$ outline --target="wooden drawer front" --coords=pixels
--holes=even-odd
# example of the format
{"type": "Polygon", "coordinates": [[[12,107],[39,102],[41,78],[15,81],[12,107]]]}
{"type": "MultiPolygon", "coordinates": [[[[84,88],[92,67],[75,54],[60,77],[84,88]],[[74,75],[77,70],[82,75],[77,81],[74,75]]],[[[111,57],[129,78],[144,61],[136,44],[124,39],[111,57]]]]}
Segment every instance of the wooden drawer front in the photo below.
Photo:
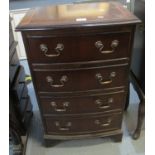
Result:
{"type": "Polygon", "coordinates": [[[41,36],[43,37],[36,36],[28,39],[29,43],[30,52],[28,54],[29,59],[30,59],[35,63],[44,63],[65,62],[70,62],[83,61],[104,60],[121,58],[125,57],[129,57],[129,51],[130,33],[113,33],[111,34],[94,35],[86,36],[79,36],[55,37],[41,36]]]}
{"type": "Polygon", "coordinates": [[[17,69],[19,66],[19,62],[17,54],[17,52],[15,51],[9,64],[9,78],[11,83],[12,83],[14,78],[17,71],[17,69]]]}
{"type": "Polygon", "coordinates": [[[89,117],[63,117],[44,117],[47,129],[47,133],[52,134],[68,134],[81,133],[81,134],[94,132],[105,131],[109,130],[120,129],[121,127],[122,114],[111,114],[110,115],[89,117]]]}
{"type": "Polygon", "coordinates": [[[125,101],[125,94],[126,93],[122,92],[120,93],[105,95],[86,96],[82,97],[75,97],[57,98],[40,98],[40,103],[43,111],[43,115],[50,114],[50,115],[61,114],[74,114],[89,113],[104,112],[108,112],[122,109],[125,101]]]}
{"type": "Polygon", "coordinates": [[[37,89],[40,93],[43,92],[54,92],[81,91],[85,91],[95,89],[104,89],[113,87],[117,87],[126,85],[128,72],[128,67],[126,66],[119,66],[115,67],[109,67],[97,69],[78,70],[66,71],[35,71],[34,74],[34,79],[37,89]]]}

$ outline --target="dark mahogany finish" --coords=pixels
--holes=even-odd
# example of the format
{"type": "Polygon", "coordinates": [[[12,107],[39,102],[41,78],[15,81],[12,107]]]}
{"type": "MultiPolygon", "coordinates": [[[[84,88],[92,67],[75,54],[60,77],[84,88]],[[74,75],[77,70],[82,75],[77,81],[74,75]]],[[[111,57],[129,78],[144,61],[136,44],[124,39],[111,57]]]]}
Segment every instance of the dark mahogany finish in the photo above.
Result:
{"type": "Polygon", "coordinates": [[[128,88],[128,76],[130,64],[131,51],[133,40],[135,25],[140,22],[137,18],[124,8],[120,3],[112,2],[105,2],[101,3],[95,3],[75,4],[52,6],[30,10],[16,29],[21,31],[27,52],[28,60],[39,104],[45,131],[44,137],[47,142],[51,139],[71,139],[91,137],[104,137],[111,136],[117,141],[121,141],[122,135],[121,129],[122,117],[126,96],[126,91],[128,88]]]}
{"type": "Polygon", "coordinates": [[[73,114],[80,115],[86,113],[97,113],[118,111],[122,111],[122,107],[124,102],[125,102],[125,93],[122,89],[122,91],[115,91],[111,93],[105,94],[100,94],[89,96],[84,96],[76,97],[75,96],[59,97],[61,96],[49,98],[45,97],[40,97],[40,104],[42,108],[43,112],[43,113],[45,116],[52,115],[60,115],[58,114],[71,115],[69,114],[75,115],[73,114]],[[85,107],[85,108],[82,107],[86,106],[85,107]]]}
{"type": "Polygon", "coordinates": [[[51,134],[64,135],[72,135],[76,134],[78,135],[87,134],[91,134],[99,132],[103,132],[111,130],[116,130],[120,128],[121,127],[122,115],[119,113],[113,113],[113,115],[110,114],[98,116],[97,115],[93,116],[77,117],[68,117],[60,116],[59,118],[55,117],[44,117],[46,123],[47,129],[47,133],[51,134]]]}
{"type": "Polygon", "coordinates": [[[63,5],[51,6],[34,8],[30,10],[21,22],[17,29],[20,30],[42,29],[44,30],[47,29],[53,29],[57,27],[58,26],[64,28],[81,26],[88,25],[86,26],[102,25],[109,26],[111,25],[132,24],[139,22],[139,20],[119,3],[117,2],[104,2],[100,3],[96,3],[74,4],[63,5]]]}
{"type": "Polygon", "coordinates": [[[94,68],[90,68],[86,70],[79,70],[65,71],[67,70],[61,71],[40,71],[34,72],[34,78],[37,84],[36,86],[39,93],[40,92],[63,92],[82,91],[86,91],[96,89],[105,89],[113,87],[120,87],[126,85],[128,81],[127,82],[127,78],[128,70],[127,65],[122,65],[124,66],[118,66],[112,67],[106,66],[98,68],[92,69],[94,68]],[[66,81],[63,82],[63,77],[66,77],[66,81]],[[53,79],[51,82],[51,78],[53,79]]]}
{"type": "Polygon", "coordinates": [[[45,36],[38,36],[36,35],[27,37],[29,38],[28,40],[30,51],[35,51],[32,53],[33,52],[28,53],[29,58],[33,60],[34,63],[50,63],[59,62],[57,63],[66,62],[87,61],[99,60],[103,60],[120,58],[129,57],[130,55],[130,51],[125,47],[130,46],[130,44],[131,32],[123,32],[121,33],[116,31],[115,33],[111,32],[112,33],[104,33],[100,32],[99,34],[94,33],[90,35],[80,36],[69,36],[70,35],[63,37],[53,37],[49,35],[45,36]],[[63,44],[64,48],[61,52],[60,50],[60,55],[51,58],[50,55],[58,54],[57,53],[55,49],[56,48],[58,43],[63,44]],[[96,41],[101,41],[104,47],[103,48],[102,52],[95,46],[96,41]],[[114,50],[112,53],[103,53],[105,51],[112,51],[113,48],[111,47],[113,42],[116,42],[114,41],[118,41],[118,45],[114,50]],[[40,45],[45,44],[48,49],[47,54],[44,53],[46,52],[41,51],[40,46],[40,45]]]}

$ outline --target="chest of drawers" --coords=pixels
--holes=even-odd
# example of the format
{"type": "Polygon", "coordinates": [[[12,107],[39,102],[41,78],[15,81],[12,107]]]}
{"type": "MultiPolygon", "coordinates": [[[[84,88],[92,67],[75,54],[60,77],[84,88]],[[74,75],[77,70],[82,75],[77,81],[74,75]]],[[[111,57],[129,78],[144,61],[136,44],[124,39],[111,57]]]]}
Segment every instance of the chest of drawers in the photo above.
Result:
{"type": "Polygon", "coordinates": [[[134,31],[136,24],[140,22],[137,18],[125,9],[120,3],[112,2],[103,2],[101,3],[75,4],[52,6],[37,8],[30,10],[18,26],[17,30],[22,32],[25,47],[36,93],[44,127],[44,140],[57,139],[72,139],[101,136],[99,137],[112,136],[115,140],[120,141],[122,137],[121,127],[124,107],[128,86],[128,76],[130,64],[132,44],[133,43],[134,31]]]}

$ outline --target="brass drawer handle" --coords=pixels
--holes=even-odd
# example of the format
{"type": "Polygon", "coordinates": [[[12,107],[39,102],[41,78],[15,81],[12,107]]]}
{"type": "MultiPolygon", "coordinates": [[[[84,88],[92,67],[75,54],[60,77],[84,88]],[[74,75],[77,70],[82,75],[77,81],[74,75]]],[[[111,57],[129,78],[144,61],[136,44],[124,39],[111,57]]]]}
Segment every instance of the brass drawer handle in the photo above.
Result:
{"type": "Polygon", "coordinates": [[[114,40],[111,42],[111,46],[112,50],[103,51],[105,50],[103,50],[104,46],[105,45],[101,42],[103,41],[99,41],[95,42],[95,45],[98,50],[99,48],[99,52],[103,54],[107,54],[112,53],[114,52],[116,47],[119,45],[119,41],[118,40],[114,40]]]}
{"type": "Polygon", "coordinates": [[[61,54],[61,50],[62,52],[64,48],[64,45],[60,43],[59,42],[55,48],[56,54],[47,54],[48,50],[48,48],[46,44],[40,44],[40,50],[45,53],[43,54],[48,57],[56,57],[60,55],[61,54]]]}
{"type": "Polygon", "coordinates": [[[106,123],[103,123],[99,120],[97,118],[97,121],[96,119],[94,123],[97,125],[101,126],[102,127],[106,127],[111,125],[112,120],[113,119],[109,118],[106,123]]]}
{"type": "Polygon", "coordinates": [[[72,126],[72,123],[71,122],[67,122],[64,127],[61,127],[60,122],[58,121],[55,122],[56,127],[58,127],[58,130],[63,131],[69,131],[71,126],[72,126]]]}
{"type": "Polygon", "coordinates": [[[99,99],[95,100],[95,102],[98,106],[98,108],[103,109],[107,109],[111,107],[110,103],[113,103],[113,98],[109,98],[107,103],[105,105],[105,102],[103,100],[99,99]]]}
{"type": "Polygon", "coordinates": [[[51,76],[47,76],[46,79],[47,82],[50,83],[50,86],[55,88],[59,88],[64,86],[64,83],[68,81],[68,77],[65,75],[63,75],[60,80],[60,83],[62,84],[53,84],[54,81],[52,77],[51,76]]]}
{"type": "Polygon", "coordinates": [[[112,83],[112,77],[113,79],[116,75],[116,72],[111,72],[109,78],[109,80],[107,80],[103,81],[103,75],[102,77],[101,73],[98,73],[95,75],[97,80],[98,80],[101,85],[109,84],[112,83]]]}
{"type": "Polygon", "coordinates": [[[56,102],[52,101],[50,104],[54,109],[56,112],[65,112],[66,111],[68,106],[69,106],[69,102],[63,102],[62,104],[63,108],[57,108],[58,104],[57,106],[56,102]]]}

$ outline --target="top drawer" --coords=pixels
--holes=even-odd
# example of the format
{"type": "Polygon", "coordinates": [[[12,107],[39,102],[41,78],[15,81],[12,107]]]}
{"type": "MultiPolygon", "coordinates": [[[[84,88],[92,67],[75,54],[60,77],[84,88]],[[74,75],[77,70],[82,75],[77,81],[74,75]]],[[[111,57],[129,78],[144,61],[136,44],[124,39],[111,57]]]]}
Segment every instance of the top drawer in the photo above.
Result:
{"type": "Polygon", "coordinates": [[[97,34],[93,34],[85,36],[62,36],[64,37],[58,36],[59,37],[49,35],[49,36],[45,35],[41,36],[35,35],[27,36],[28,38],[29,51],[27,52],[28,56],[29,59],[34,63],[54,63],[67,62],[92,61],[99,60],[116,59],[120,58],[129,57],[130,55],[130,49],[129,51],[130,43],[130,39],[131,33],[129,32],[120,32],[118,33],[113,33],[97,34]]]}

